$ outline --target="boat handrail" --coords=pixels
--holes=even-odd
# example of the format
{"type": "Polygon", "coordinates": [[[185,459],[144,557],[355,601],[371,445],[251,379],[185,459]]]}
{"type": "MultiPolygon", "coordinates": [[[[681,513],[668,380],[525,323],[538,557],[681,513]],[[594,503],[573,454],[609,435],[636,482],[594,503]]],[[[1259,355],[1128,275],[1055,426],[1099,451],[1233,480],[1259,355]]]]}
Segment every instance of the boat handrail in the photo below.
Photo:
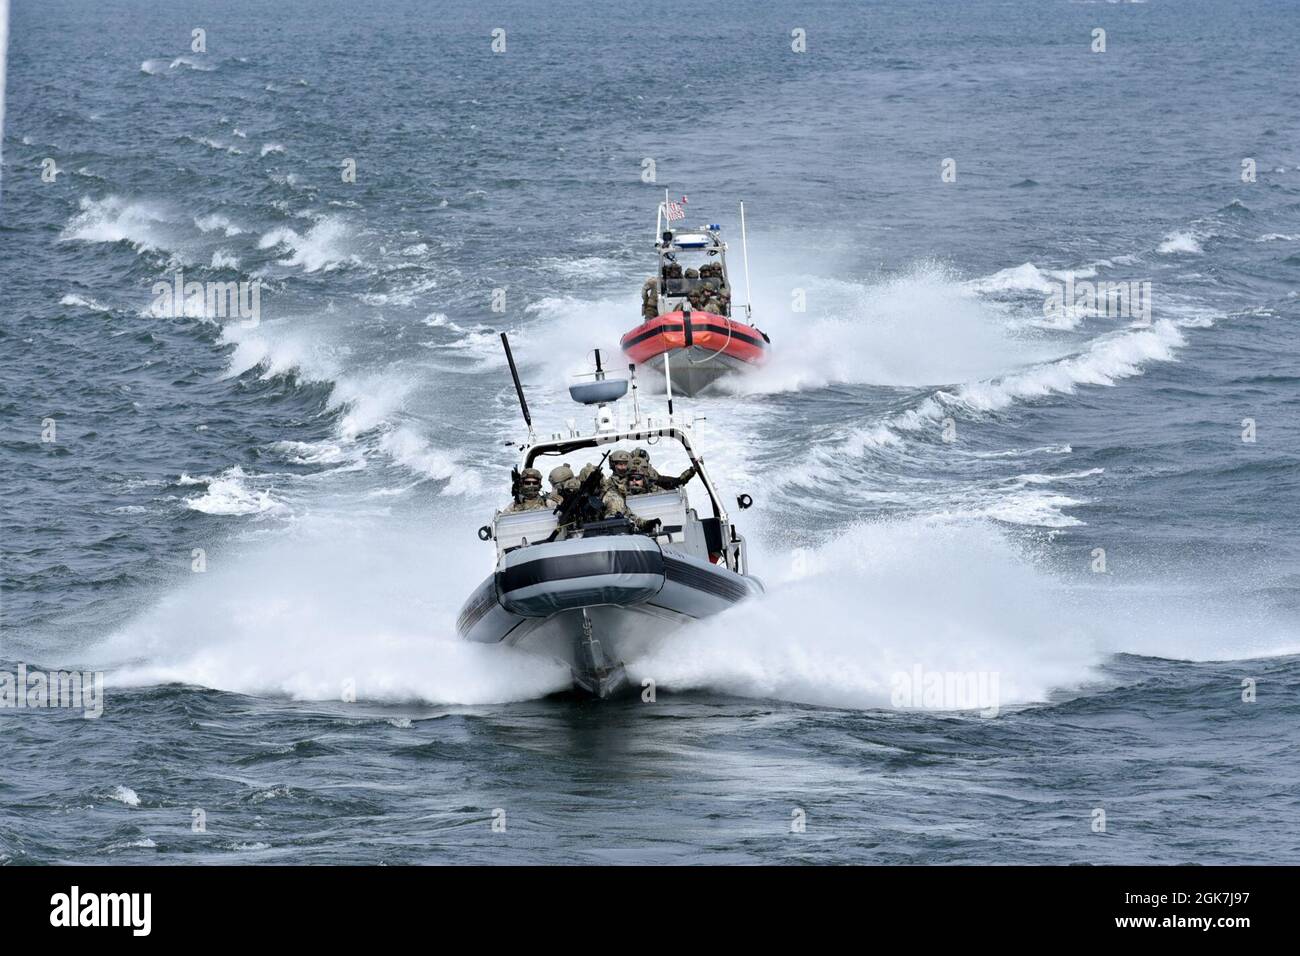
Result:
{"type": "Polygon", "coordinates": [[[708,473],[702,456],[696,452],[691,434],[688,427],[674,423],[659,426],[638,422],[630,428],[598,434],[570,436],[537,441],[524,446],[521,468],[535,467],[534,462],[538,456],[564,455],[571,452],[621,442],[644,442],[651,445],[659,438],[671,438],[683,447],[709,497],[713,515],[729,525],[729,520],[721,498],[708,473]]]}

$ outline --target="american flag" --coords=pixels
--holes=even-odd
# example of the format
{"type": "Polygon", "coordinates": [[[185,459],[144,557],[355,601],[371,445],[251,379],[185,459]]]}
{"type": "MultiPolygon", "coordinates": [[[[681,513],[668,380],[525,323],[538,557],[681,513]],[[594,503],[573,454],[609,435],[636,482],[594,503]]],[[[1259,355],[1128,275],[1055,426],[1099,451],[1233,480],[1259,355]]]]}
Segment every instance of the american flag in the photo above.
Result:
{"type": "Polygon", "coordinates": [[[683,196],[680,202],[672,201],[665,202],[666,211],[666,215],[669,222],[685,219],[686,214],[684,207],[688,201],[686,196],[683,196]]]}

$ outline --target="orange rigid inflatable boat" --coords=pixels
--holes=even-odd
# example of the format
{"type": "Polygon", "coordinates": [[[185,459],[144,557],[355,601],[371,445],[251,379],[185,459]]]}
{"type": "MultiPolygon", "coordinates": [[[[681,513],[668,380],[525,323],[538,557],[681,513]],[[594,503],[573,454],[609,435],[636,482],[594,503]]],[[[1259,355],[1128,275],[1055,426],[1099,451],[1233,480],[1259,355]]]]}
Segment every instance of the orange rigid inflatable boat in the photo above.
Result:
{"type": "MultiPolygon", "coordinates": [[[[662,372],[668,364],[673,390],[694,396],[720,378],[765,363],[770,351],[770,338],[752,324],[750,303],[743,305],[744,320],[733,315],[731,283],[726,262],[727,245],[720,237],[721,225],[711,224],[692,229],[672,228],[674,222],[685,218],[686,197],[676,203],[666,198],[660,205],[656,224],[658,271],[645,282],[642,291],[642,323],[622,336],[621,347],[630,361],[662,372]]],[[[740,204],[742,241],[745,237],[744,203],[740,204]]],[[[745,253],[746,293],[748,297],[747,247],[745,253]]]]}
{"type": "Polygon", "coordinates": [[[673,387],[688,395],[696,394],[723,375],[763,363],[768,358],[769,346],[766,335],[752,325],[721,315],[687,309],[662,314],[629,331],[621,340],[623,351],[631,361],[662,372],[665,354],[670,356],[673,387]]]}

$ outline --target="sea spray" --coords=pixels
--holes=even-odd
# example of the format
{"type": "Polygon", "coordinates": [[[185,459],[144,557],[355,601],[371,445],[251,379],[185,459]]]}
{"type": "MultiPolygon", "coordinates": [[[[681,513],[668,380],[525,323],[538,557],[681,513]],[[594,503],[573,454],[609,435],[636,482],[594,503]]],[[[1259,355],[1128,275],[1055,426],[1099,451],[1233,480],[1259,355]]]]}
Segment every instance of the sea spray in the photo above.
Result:
{"type": "Polygon", "coordinates": [[[1043,571],[1003,533],[987,522],[916,519],[860,523],[821,547],[790,553],[782,563],[772,554],[754,556],[755,567],[768,577],[768,595],[665,640],[653,654],[630,669],[638,679],[653,678],[662,689],[707,688],[737,694],[843,707],[889,708],[913,703],[919,709],[988,709],[1043,700],[1056,688],[1078,686],[1092,677],[1101,657],[1095,646],[1100,635],[1086,614],[1065,611],[1077,602],[1070,589],[1043,571]],[[923,680],[919,695],[898,703],[899,673],[913,675],[919,667],[923,674],[998,674],[984,679],[985,698],[927,701],[923,680]]]}

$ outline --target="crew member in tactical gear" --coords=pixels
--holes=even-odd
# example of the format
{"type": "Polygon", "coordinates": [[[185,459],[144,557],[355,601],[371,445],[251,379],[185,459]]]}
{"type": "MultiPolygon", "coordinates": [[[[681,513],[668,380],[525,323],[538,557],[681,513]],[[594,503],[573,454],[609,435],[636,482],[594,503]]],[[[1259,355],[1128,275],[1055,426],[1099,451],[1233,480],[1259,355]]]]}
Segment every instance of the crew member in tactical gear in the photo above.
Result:
{"type": "Polygon", "coordinates": [[[631,452],[633,461],[640,461],[650,489],[660,488],[669,490],[677,488],[689,482],[697,474],[697,469],[692,465],[676,477],[661,476],[651,464],[648,451],[642,447],[638,447],[631,452]]]}
{"type": "Polygon", "coordinates": [[[632,459],[627,466],[625,483],[626,493],[621,493],[611,489],[603,500],[607,514],[625,516],[632,521],[638,532],[653,534],[663,525],[659,518],[646,519],[638,517],[629,507],[626,500],[626,496],[644,494],[651,490],[644,463],[638,459],[632,459]]]}
{"type": "Polygon", "coordinates": [[[616,449],[608,456],[612,473],[606,481],[606,490],[613,490],[622,495],[626,495],[626,477],[629,464],[632,458],[631,453],[624,449],[616,449]]]}
{"type": "Polygon", "coordinates": [[[659,280],[655,277],[651,277],[644,283],[642,291],[642,317],[646,320],[652,320],[658,316],[659,298],[659,280]]]}
{"type": "Polygon", "coordinates": [[[552,508],[559,507],[566,493],[573,490],[577,487],[577,481],[569,465],[566,463],[553,468],[548,477],[551,486],[551,490],[546,499],[547,505],[552,508]]]}
{"type": "Polygon", "coordinates": [[[507,514],[540,509],[547,507],[547,501],[541,497],[542,475],[538,469],[529,467],[523,470],[519,475],[517,497],[506,510],[507,514]]]}

